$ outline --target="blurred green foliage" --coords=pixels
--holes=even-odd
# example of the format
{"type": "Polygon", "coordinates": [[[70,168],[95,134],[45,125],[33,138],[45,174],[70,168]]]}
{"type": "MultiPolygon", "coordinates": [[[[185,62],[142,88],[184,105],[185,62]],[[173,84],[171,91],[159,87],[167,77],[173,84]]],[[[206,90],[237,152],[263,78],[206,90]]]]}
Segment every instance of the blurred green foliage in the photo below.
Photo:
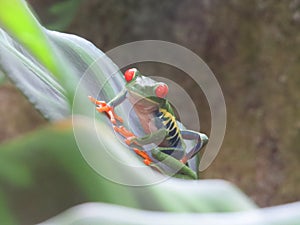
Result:
{"type": "MultiPolygon", "coordinates": [[[[0,146],[0,155],[2,160],[8,162],[7,170],[2,163],[0,178],[2,188],[5,194],[5,201],[13,211],[17,219],[24,224],[30,224],[58,213],[62,210],[76,204],[88,201],[94,202],[99,201],[148,210],[182,212],[220,212],[241,211],[254,208],[253,204],[241,193],[231,185],[223,181],[203,181],[197,184],[175,180],[171,180],[155,185],[135,187],[119,184],[99,175],[86,163],[77,147],[73,132],[74,121],[68,120],[55,123],[28,135],[0,146]]],[[[85,133],[92,135],[92,130],[87,120],[79,117],[74,123],[85,133]]],[[[132,171],[139,180],[147,179],[142,175],[132,171]]],[[[98,152],[99,163],[104,163],[101,151],[98,152]]],[[[117,173],[125,173],[117,168],[106,168],[113,170],[117,173]]]]}
{"type": "Polygon", "coordinates": [[[50,16],[54,17],[55,21],[45,25],[48,29],[62,31],[66,29],[69,26],[73,19],[80,5],[81,1],[82,0],[66,0],[64,1],[60,1],[56,3],[49,8],[49,12],[50,16]]]}
{"type": "MultiPolygon", "coordinates": [[[[245,214],[232,214],[240,216],[234,222],[243,223],[248,214],[252,218],[255,214],[251,214],[256,207],[248,198],[232,185],[223,181],[212,181],[206,180],[193,182],[174,179],[155,185],[150,186],[132,187],[118,184],[98,175],[86,162],[79,151],[73,132],[74,125],[89,138],[96,135],[93,131],[92,124],[106,131],[101,138],[111,152],[115,154],[122,154],[128,162],[136,163],[136,158],[132,158],[130,152],[115,140],[115,136],[105,123],[105,117],[97,117],[98,123],[92,120],[89,113],[93,107],[87,104],[87,91],[91,84],[79,92],[82,102],[81,109],[76,108],[74,112],[85,116],[73,118],[73,122],[66,118],[70,113],[75,90],[81,72],[86,70],[91,63],[103,53],[85,40],[74,36],[61,33],[51,32],[42,27],[28,9],[24,1],[14,1],[1,0],[1,13],[0,20],[1,25],[11,36],[1,30],[0,46],[1,48],[0,67],[32,101],[38,107],[46,109],[50,106],[48,113],[50,119],[57,120],[57,115],[65,119],[58,122],[52,123],[31,133],[0,145],[0,210],[1,222],[5,224],[32,224],[50,217],[74,205],[89,201],[96,201],[155,211],[152,215],[157,221],[178,214],[171,214],[161,212],[194,213],[224,212],[219,214],[202,214],[208,217],[218,217],[223,222],[230,215],[225,212],[245,211],[245,214]],[[21,76],[31,85],[14,79],[21,76]],[[60,102],[64,107],[56,107],[60,102]],[[25,26],[21,26],[21,21],[24,20],[25,26]],[[38,83],[32,82],[37,80],[42,81],[38,83]],[[69,111],[63,111],[66,107],[69,111]],[[7,10],[12,13],[3,12],[7,10]],[[48,102],[45,99],[53,100],[48,102]]],[[[139,181],[148,181],[148,177],[133,169],[124,171],[117,167],[113,167],[103,156],[105,150],[100,148],[91,138],[88,148],[96,149],[96,159],[99,164],[105,164],[107,169],[128,179],[133,177],[139,181]]],[[[280,215],[281,220],[271,221],[270,224],[299,224],[298,204],[282,206],[281,211],[291,209],[290,213],[280,215]]],[[[101,82],[106,79],[106,74],[101,66],[89,72],[101,82]]],[[[252,33],[246,25],[242,30],[246,35],[241,39],[243,44],[251,43],[252,33]]],[[[262,147],[274,149],[273,144],[277,140],[265,135],[262,147]]],[[[61,216],[56,224],[65,224],[65,219],[72,219],[81,213],[75,210],[75,214],[65,214],[61,216]]],[[[111,98],[117,91],[116,87],[109,84],[105,92],[105,97],[111,98]]],[[[252,49],[244,54],[247,61],[256,60],[256,52],[252,49]]],[[[194,221],[194,215],[187,214],[184,224],[194,221]]],[[[248,78],[245,83],[246,87],[253,82],[258,85],[256,79],[248,78]]],[[[252,224],[266,224],[263,216],[252,224]]],[[[246,6],[241,8],[236,2],[232,4],[239,10],[247,10],[246,6]]],[[[153,221],[137,217],[146,224],[151,224],[153,221]]],[[[256,211],[260,215],[269,215],[266,211],[256,211]]],[[[143,5],[135,4],[133,8],[133,12],[143,5]]],[[[168,2],[162,5],[168,8],[172,4],[168,2]]],[[[87,205],[82,207],[83,211],[91,208],[87,205]]],[[[103,6],[104,12],[111,3],[103,6]]],[[[109,60],[107,65],[114,65],[109,60]]],[[[93,215],[86,220],[93,220],[93,215]]],[[[121,221],[121,224],[128,223],[128,221],[121,221]]],[[[144,20],[138,20],[142,25],[144,20]]],[[[234,163],[229,160],[225,163],[234,163]]],[[[126,213],[129,209],[123,208],[126,213]]],[[[111,209],[110,205],[105,209],[111,209]]]]}
{"type": "Polygon", "coordinates": [[[59,74],[59,64],[57,60],[53,55],[50,44],[44,34],[41,26],[40,25],[30,12],[25,2],[17,0],[10,0],[12,1],[5,0],[1,0],[0,16],[1,26],[5,28],[8,33],[9,33],[24,46],[30,50],[32,54],[38,58],[53,74],[59,74]],[[19,22],[22,21],[22,23],[19,22]]]}
{"type": "Polygon", "coordinates": [[[52,30],[63,31],[67,29],[69,27],[77,13],[82,2],[81,0],[61,0],[63,1],[55,0],[46,0],[42,1],[36,0],[28,0],[29,4],[33,6],[34,6],[35,10],[38,14],[38,16],[42,23],[45,27],[52,30]]]}
{"type": "Polygon", "coordinates": [[[6,79],[5,75],[1,70],[0,72],[0,85],[4,83],[6,79]]]}

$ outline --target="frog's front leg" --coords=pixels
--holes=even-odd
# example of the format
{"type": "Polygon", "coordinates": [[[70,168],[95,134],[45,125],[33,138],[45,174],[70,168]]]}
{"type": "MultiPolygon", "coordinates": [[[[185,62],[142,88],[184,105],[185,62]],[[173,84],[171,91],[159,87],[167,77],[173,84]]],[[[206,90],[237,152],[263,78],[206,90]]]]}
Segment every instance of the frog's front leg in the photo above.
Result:
{"type": "Polygon", "coordinates": [[[142,137],[138,137],[134,136],[128,137],[125,139],[126,144],[130,145],[133,144],[133,143],[141,146],[153,143],[158,143],[162,141],[163,141],[167,134],[167,130],[164,128],[162,128],[158,130],[142,137]]]}
{"type": "MultiPolygon", "coordinates": [[[[133,133],[129,131],[126,128],[122,127],[118,127],[120,128],[115,128],[116,131],[125,137],[126,137],[125,142],[128,145],[135,144],[141,146],[153,143],[158,143],[156,142],[162,141],[162,137],[164,139],[167,133],[167,130],[164,128],[158,130],[142,137],[136,137],[133,133]]],[[[135,148],[134,149],[135,153],[140,156],[144,159],[144,163],[148,166],[152,166],[152,160],[151,158],[146,151],[135,148]]]]}
{"type": "Polygon", "coordinates": [[[190,130],[181,130],[181,134],[183,139],[190,140],[195,140],[196,142],[195,146],[188,152],[187,153],[180,161],[185,164],[188,160],[192,158],[206,145],[208,141],[208,137],[205,134],[190,130]]]}
{"type": "Polygon", "coordinates": [[[125,89],[109,102],[107,103],[104,101],[100,101],[91,96],[88,96],[91,102],[95,104],[97,107],[96,106],[97,111],[101,113],[105,112],[113,124],[116,124],[116,121],[123,123],[123,119],[116,114],[114,110],[115,107],[124,101],[126,97],[127,92],[125,89]]]}

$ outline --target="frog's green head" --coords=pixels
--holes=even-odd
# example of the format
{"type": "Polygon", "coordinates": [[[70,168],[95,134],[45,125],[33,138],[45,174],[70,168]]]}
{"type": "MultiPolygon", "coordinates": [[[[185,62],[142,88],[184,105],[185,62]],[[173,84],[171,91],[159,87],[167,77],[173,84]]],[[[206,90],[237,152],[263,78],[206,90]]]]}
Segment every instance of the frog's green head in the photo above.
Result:
{"type": "Polygon", "coordinates": [[[165,98],[168,92],[168,87],[165,83],[159,82],[156,81],[148,77],[144,76],[135,68],[130,68],[132,69],[128,69],[124,74],[124,77],[127,83],[126,82],[126,87],[129,93],[137,96],[143,98],[165,98]]]}

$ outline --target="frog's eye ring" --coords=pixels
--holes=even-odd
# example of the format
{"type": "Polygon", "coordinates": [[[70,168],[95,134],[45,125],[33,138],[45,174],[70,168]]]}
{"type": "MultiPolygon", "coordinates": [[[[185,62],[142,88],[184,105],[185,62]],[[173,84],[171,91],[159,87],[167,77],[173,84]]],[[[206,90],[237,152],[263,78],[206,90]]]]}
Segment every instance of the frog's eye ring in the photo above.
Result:
{"type": "Polygon", "coordinates": [[[130,68],[132,69],[128,69],[124,74],[125,80],[128,82],[132,81],[136,74],[137,70],[136,68],[130,68]]]}
{"type": "Polygon", "coordinates": [[[168,92],[168,86],[165,84],[161,84],[155,89],[155,93],[157,97],[161,98],[165,98],[168,92]]]}

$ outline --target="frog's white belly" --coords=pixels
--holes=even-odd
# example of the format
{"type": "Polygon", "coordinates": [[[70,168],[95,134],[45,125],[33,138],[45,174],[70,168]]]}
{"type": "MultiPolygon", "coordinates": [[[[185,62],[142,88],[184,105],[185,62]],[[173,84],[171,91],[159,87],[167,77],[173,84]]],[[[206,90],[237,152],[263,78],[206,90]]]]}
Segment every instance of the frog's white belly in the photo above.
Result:
{"type": "Polygon", "coordinates": [[[155,122],[155,113],[158,109],[158,104],[150,102],[145,99],[141,99],[139,100],[136,98],[132,96],[129,96],[128,98],[131,103],[143,129],[146,134],[149,134],[157,130],[157,128],[155,122]]]}

